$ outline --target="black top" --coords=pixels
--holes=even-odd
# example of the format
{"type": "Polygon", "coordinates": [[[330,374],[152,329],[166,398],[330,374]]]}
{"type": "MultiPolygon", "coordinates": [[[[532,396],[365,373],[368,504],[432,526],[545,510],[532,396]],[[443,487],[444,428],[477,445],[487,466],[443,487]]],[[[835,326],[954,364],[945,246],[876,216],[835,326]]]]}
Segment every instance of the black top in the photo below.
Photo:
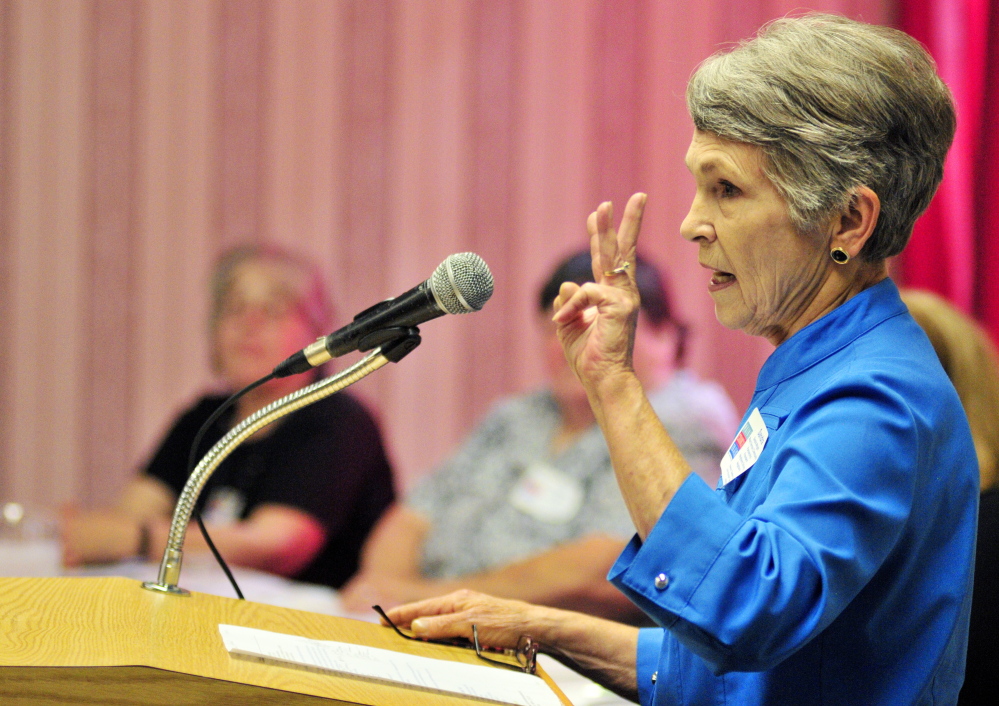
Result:
{"type": "Polygon", "coordinates": [[[995,704],[999,698],[999,676],[995,671],[999,661],[999,488],[994,488],[981,493],[968,653],[965,680],[958,702],[959,706],[974,706],[995,704]]]}
{"type": "MultiPolygon", "coordinates": [[[[318,520],[327,531],[326,543],[311,563],[296,575],[296,579],[340,588],[357,570],[360,550],[371,528],[394,497],[392,474],[376,424],[365,408],[347,393],[337,393],[282,418],[272,432],[258,441],[251,439],[234,450],[216,469],[198,501],[206,520],[221,517],[244,519],[260,504],[282,504],[302,510],[318,520]]],[[[186,482],[188,457],[196,432],[226,397],[204,397],[179,418],[146,468],[146,473],[166,483],[178,496],[186,482]]],[[[197,456],[199,460],[233,425],[235,408],[226,412],[205,435],[197,456]]]]}

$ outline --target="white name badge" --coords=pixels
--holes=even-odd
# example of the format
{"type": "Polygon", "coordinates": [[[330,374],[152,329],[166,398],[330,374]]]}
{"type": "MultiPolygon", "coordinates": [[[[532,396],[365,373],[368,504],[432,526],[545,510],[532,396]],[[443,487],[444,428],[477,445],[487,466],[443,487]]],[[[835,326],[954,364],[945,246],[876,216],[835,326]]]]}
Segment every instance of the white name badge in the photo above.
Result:
{"type": "Polygon", "coordinates": [[[768,438],[769,432],[761,416],[758,408],[754,408],[745,424],[740,430],[732,444],[720,462],[722,484],[726,485],[751,467],[758,459],[768,438]]]}
{"type": "Polygon", "coordinates": [[[508,500],[513,507],[538,520],[550,524],[563,524],[574,518],[582,506],[584,493],[580,483],[574,478],[546,463],[537,462],[528,466],[510,493],[508,500]]]}
{"type": "Polygon", "coordinates": [[[221,487],[212,491],[204,509],[203,518],[206,522],[223,525],[233,524],[238,521],[246,505],[246,501],[242,494],[230,487],[221,487]]]}

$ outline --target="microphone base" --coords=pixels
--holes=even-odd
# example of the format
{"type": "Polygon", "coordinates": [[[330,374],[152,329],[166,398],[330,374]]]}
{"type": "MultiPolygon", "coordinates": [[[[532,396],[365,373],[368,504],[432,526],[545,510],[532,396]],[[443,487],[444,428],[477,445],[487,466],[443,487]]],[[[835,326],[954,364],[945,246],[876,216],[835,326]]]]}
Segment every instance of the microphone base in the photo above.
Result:
{"type": "Polygon", "coordinates": [[[190,592],[175,585],[171,585],[151,582],[142,582],[141,586],[145,589],[152,591],[171,594],[174,595],[186,596],[190,595],[190,592]]]}

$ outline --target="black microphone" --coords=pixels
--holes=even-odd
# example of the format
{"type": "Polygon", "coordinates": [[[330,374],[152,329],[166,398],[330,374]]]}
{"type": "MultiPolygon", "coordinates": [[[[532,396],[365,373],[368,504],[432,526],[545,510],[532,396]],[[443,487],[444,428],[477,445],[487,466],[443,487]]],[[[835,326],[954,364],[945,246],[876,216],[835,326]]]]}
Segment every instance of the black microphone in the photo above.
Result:
{"type": "Polygon", "coordinates": [[[429,279],[401,295],[375,305],[359,313],[352,322],[296,353],[275,367],[273,377],[282,377],[307,371],[332,359],[353,351],[367,351],[401,337],[420,324],[446,314],[461,314],[480,310],[493,293],[494,284],[492,275],[486,263],[477,254],[466,252],[451,255],[440,264],[429,279]]]}

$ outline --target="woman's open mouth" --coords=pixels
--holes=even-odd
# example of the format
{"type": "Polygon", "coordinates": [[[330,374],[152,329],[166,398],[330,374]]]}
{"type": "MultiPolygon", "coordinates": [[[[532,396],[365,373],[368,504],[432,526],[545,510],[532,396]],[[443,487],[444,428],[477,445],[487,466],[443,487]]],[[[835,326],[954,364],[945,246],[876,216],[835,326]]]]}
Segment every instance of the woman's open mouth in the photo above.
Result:
{"type": "Polygon", "coordinates": [[[709,285],[709,292],[717,291],[731,285],[736,281],[736,276],[730,273],[716,270],[712,273],[709,285]]]}

